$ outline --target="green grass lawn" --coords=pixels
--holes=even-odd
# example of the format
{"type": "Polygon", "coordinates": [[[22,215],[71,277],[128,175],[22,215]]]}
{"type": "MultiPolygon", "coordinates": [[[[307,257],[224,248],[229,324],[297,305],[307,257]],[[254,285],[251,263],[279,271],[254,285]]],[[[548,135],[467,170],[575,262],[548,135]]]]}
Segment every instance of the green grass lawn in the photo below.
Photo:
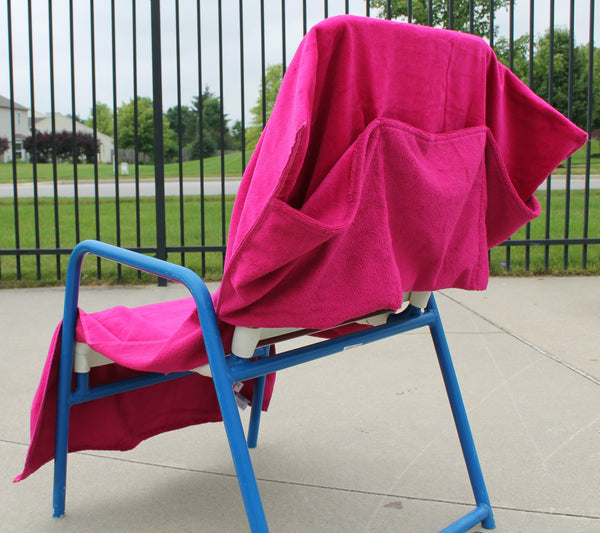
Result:
{"type": "MultiPolygon", "coordinates": [[[[600,274],[600,245],[589,245],[587,252],[587,269],[582,269],[582,245],[569,245],[568,270],[563,270],[564,247],[554,245],[549,248],[549,269],[544,269],[544,246],[531,246],[529,270],[525,266],[525,247],[511,247],[510,256],[510,270],[506,269],[506,247],[499,246],[490,252],[490,270],[493,275],[568,274],[600,274]]],[[[21,281],[17,280],[17,262],[15,257],[0,256],[1,287],[47,285],[57,284],[57,256],[21,256],[21,281]]],[[[219,197],[207,197],[205,207],[205,244],[209,246],[222,246],[222,220],[225,220],[227,229],[234,197],[227,197],[225,213],[221,212],[221,202],[219,197]]],[[[184,257],[178,253],[169,254],[169,260],[181,264],[182,262],[207,279],[220,279],[223,256],[221,252],[201,253],[187,252],[184,257]]],[[[184,197],[184,214],[185,244],[198,245],[202,244],[201,225],[201,207],[199,197],[184,197]]],[[[134,248],[137,244],[137,219],[134,199],[124,198],[120,200],[121,246],[134,248]]],[[[24,198],[19,201],[20,248],[36,248],[34,200],[24,198]]],[[[39,202],[39,240],[41,248],[54,248],[56,243],[53,200],[43,197],[39,202]]],[[[60,225],[60,248],[71,248],[76,244],[74,203],[72,199],[61,199],[58,206],[60,225]]],[[[153,247],[155,242],[155,207],[153,198],[143,198],[140,204],[139,226],[141,230],[140,247],[153,247]]],[[[12,198],[0,199],[0,248],[15,248],[14,210],[12,198]]],[[[117,244],[115,199],[101,199],[100,206],[101,241],[117,244]]],[[[555,190],[552,194],[550,238],[563,238],[565,222],[565,192],[555,190]]],[[[167,229],[167,246],[180,245],[180,211],[178,198],[168,197],[166,203],[167,229]]],[[[96,237],[95,229],[96,225],[94,198],[79,200],[80,240],[96,237]]],[[[569,237],[583,237],[584,191],[571,191],[569,237]]],[[[153,278],[124,269],[120,278],[114,264],[102,262],[102,283],[148,282],[153,278]]],[[[588,237],[600,238],[600,190],[591,190],[588,237]]],[[[542,206],[542,215],[531,223],[531,235],[533,239],[545,238],[545,192],[539,192],[538,197],[542,206]]],[[[96,261],[89,259],[84,264],[83,280],[87,283],[97,283],[96,261]]],[[[59,259],[63,278],[66,271],[67,255],[59,259]]],[[[524,227],[513,238],[525,239],[524,227]]]]}
{"type": "MultiPolygon", "coordinates": [[[[548,248],[548,269],[544,270],[546,245],[529,246],[530,261],[529,270],[525,269],[526,257],[526,250],[524,246],[510,247],[510,271],[506,270],[506,248],[502,246],[497,247],[490,252],[490,270],[493,275],[503,275],[550,274],[554,275],[577,274],[600,274],[600,245],[587,245],[587,269],[582,269],[583,245],[572,245],[568,247],[567,264],[569,269],[563,270],[564,245],[553,245],[548,248]]],[[[552,191],[551,204],[549,238],[554,239],[565,238],[565,207],[566,195],[564,191],[552,191]]],[[[571,191],[570,211],[568,233],[569,238],[583,238],[585,203],[584,191],[571,191]]],[[[600,190],[591,190],[590,194],[588,232],[588,238],[600,238],[600,190]]],[[[542,214],[530,224],[531,239],[544,239],[546,232],[546,192],[538,192],[536,195],[542,207],[542,214]]],[[[526,225],[512,237],[516,240],[526,239],[526,225]]]]}
{"type": "MultiPolygon", "coordinates": [[[[0,287],[47,285],[57,284],[57,256],[46,255],[38,258],[34,256],[21,256],[21,281],[17,281],[17,259],[10,256],[0,256],[1,276],[0,287]]],[[[220,197],[206,197],[205,202],[205,230],[204,241],[207,246],[222,246],[222,219],[226,222],[227,231],[234,197],[227,197],[223,215],[220,197]]],[[[169,261],[188,266],[206,279],[219,279],[222,272],[223,253],[218,252],[203,253],[169,254],[169,261]]],[[[202,241],[200,197],[190,196],[184,198],[183,216],[186,244],[199,245],[202,241]]],[[[135,201],[132,197],[120,200],[120,244],[125,247],[137,247],[137,221],[135,201]]],[[[36,248],[34,203],[32,199],[20,199],[19,206],[20,248],[36,248]]],[[[54,208],[52,200],[44,198],[39,200],[39,240],[41,248],[55,248],[56,234],[54,224],[54,208]]],[[[59,201],[60,247],[71,248],[77,243],[75,232],[75,207],[72,199],[64,199],[59,201]]],[[[140,247],[153,247],[156,241],[155,206],[153,198],[143,198],[140,203],[140,247]]],[[[103,199],[100,204],[100,240],[117,245],[116,205],[114,199],[103,199]]],[[[11,199],[0,199],[0,248],[15,248],[14,213],[11,199]]],[[[178,198],[169,197],[166,202],[167,246],[180,246],[180,207],[178,198]]],[[[94,199],[88,198],[79,201],[80,239],[96,238],[96,221],[94,199]]],[[[103,283],[140,282],[150,282],[154,277],[145,274],[139,277],[137,272],[124,268],[120,278],[114,263],[102,261],[101,270],[103,283]]],[[[84,283],[95,283],[98,277],[96,261],[88,258],[84,263],[82,278],[84,283]]],[[[64,255],[59,258],[63,281],[65,276],[68,256],[64,255]]]]}
{"type": "MultiPolygon", "coordinates": [[[[223,159],[226,177],[240,177],[243,172],[243,164],[241,152],[226,154],[223,159]]],[[[222,167],[221,155],[203,159],[203,172],[205,177],[221,177],[222,167]]],[[[577,175],[585,173],[586,147],[584,146],[573,155],[571,160],[572,168],[572,173],[577,175]]],[[[54,174],[53,163],[41,163],[34,166],[38,181],[52,181],[54,174]]],[[[20,161],[17,165],[17,177],[19,181],[29,181],[33,180],[34,165],[20,161]]],[[[182,177],[197,177],[201,175],[200,162],[197,160],[184,162],[181,171],[182,177]]],[[[56,172],[58,180],[69,180],[73,178],[74,170],[72,163],[58,163],[56,172]]],[[[93,164],[77,164],[77,171],[78,179],[86,180],[95,178],[95,169],[93,164]]],[[[11,163],[0,163],[0,183],[13,183],[13,167],[11,163]]],[[[109,164],[99,164],[98,169],[98,178],[103,179],[110,179],[114,178],[113,166],[109,164]]],[[[143,179],[154,179],[154,168],[152,164],[143,164],[138,166],[139,177],[143,179]]],[[[180,174],[179,163],[167,163],[165,167],[165,178],[178,178],[180,174]]],[[[591,157],[591,174],[600,175],[600,157],[591,157]]],[[[556,175],[564,175],[566,170],[564,162],[555,172],[556,175]]],[[[133,165],[129,165],[129,175],[123,177],[132,179],[135,175],[135,169],[133,165]]],[[[592,146],[592,153],[599,151],[595,142],[592,146]]],[[[245,164],[249,160],[251,152],[247,151],[245,164]]]]}
{"type": "MultiPolygon", "coordinates": [[[[586,157],[587,149],[585,145],[577,151],[571,158],[572,172],[574,174],[585,174],[586,164],[586,157]]],[[[592,142],[591,149],[590,169],[591,174],[600,174],[600,158],[598,142],[592,142]]],[[[564,162],[555,172],[555,174],[566,174],[565,164],[564,162]]]]}
{"type": "MultiPolygon", "coordinates": [[[[53,163],[39,163],[34,166],[30,163],[18,162],[17,167],[17,177],[19,181],[33,181],[34,168],[38,181],[52,181],[54,174],[53,163]]],[[[225,154],[223,159],[225,166],[225,177],[240,177],[243,173],[241,152],[225,154]]],[[[221,177],[221,155],[211,157],[203,161],[203,171],[205,177],[221,177]]],[[[200,161],[186,161],[182,165],[182,177],[197,177],[201,176],[200,161]]],[[[71,162],[66,163],[58,163],[56,173],[58,180],[72,180],[74,173],[74,168],[71,162]]],[[[77,164],[77,171],[78,179],[87,180],[95,179],[95,168],[93,164],[77,164]]],[[[13,163],[0,163],[0,183],[13,183],[13,163]]],[[[98,178],[103,179],[114,179],[113,165],[101,163],[98,167],[98,178]]],[[[140,179],[154,179],[154,166],[150,164],[143,164],[138,166],[140,179]]],[[[178,178],[180,174],[179,163],[167,163],[165,167],[165,178],[178,178]]],[[[122,178],[135,178],[135,172],[134,165],[129,165],[129,174],[122,178]]],[[[246,163],[247,164],[250,154],[247,154],[246,163]]]]}

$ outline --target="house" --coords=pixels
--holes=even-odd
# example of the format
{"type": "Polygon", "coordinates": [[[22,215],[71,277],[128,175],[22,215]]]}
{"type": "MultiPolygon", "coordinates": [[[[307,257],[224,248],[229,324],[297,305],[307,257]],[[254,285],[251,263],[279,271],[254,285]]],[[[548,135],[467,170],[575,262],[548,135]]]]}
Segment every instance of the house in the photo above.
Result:
{"type": "MultiPolygon", "coordinates": [[[[14,102],[14,118],[16,157],[20,159],[28,159],[28,155],[22,147],[23,139],[31,135],[29,112],[29,108],[14,102]]],[[[0,154],[0,162],[7,162],[12,160],[12,149],[11,145],[12,139],[10,110],[11,106],[10,100],[0,95],[0,138],[6,138],[9,142],[9,148],[4,152],[0,154]]],[[[112,138],[98,131],[97,136],[99,147],[98,162],[103,163],[113,163],[114,145],[112,138]]],[[[35,127],[38,132],[52,132],[52,114],[35,114],[35,127]]],[[[56,132],[66,131],[71,132],[73,128],[72,119],[59,113],[54,113],[56,132]]],[[[77,132],[93,134],[93,129],[77,121],[75,125],[77,132]]]]}
{"type": "MultiPolygon", "coordinates": [[[[114,143],[112,138],[98,131],[97,136],[99,148],[98,159],[98,163],[113,163],[114,143]]],[[[55,129],[56,132],[67,131],[72,133],[73,127],[72,119],[59,113],[54,113],[55,129]]],[[[35,121],[35,127],[38,132],[52,132],[52,114],[49,113],[41,116],[36,116],[35,121]]],[[[77,121],[75,124],[76,132],[83,133],[93,134],[95,130],[77,121]]]]}
{"type": "MultiPolygon", "coordinates": [[[[21,159],[26,156],[22,146],[23,139],[30,135],[28,113],[28,108],[15,102],[14,103],[14,126],[15,130],[14,135],[16,153],[16,157],[21,159]]],[[[9,146],[7,150],[0,154],[0,162],[9,162],[12,158],[12,141],[13,137],[12,133],[11,116],[11,100],[0,95],[0,138],[6,138],[9,142],[9,146]]]]}

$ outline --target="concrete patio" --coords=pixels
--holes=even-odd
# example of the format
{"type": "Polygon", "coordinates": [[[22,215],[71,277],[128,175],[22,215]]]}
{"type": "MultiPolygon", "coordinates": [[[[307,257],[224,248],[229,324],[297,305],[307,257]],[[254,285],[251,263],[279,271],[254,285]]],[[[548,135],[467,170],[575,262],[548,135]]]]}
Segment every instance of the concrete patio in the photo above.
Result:
{"type": "MultiPolygon", "coordinates": [[[[467,511],[472,497],[433,349],[426,331],[417,331],[280,373],[269,412],[263,418],[259,445],[252,455],[270,527],[273,532],[435,532],[467,511]]],[[[494,510],[498,533],[533,532],[555,533],[600,532],[600,277],[556,278],[493,278],[486,293],[445,290],[437,296],[494,510]]],[[[52,464],[17,485],[11,482],[23,465],[29,438],[29,411],[52,333],[61,315],[63,290],[51,289],[0,290],[0,388],[2,392],[0,451],[2,517],[0,530],[10,532],[220,532],[247,531],[247,524],[222,425],[212,424],[171,432],[146,441],[130,452],[84,452],[70,455],[67,489],[67,515],[59,520],[51,518],[52,464]]],[[[118,304],[132,306],[186,296],[184,288],[174,285],[168,287],[84,288],[80,307],[91,312],[118,304]]]]}

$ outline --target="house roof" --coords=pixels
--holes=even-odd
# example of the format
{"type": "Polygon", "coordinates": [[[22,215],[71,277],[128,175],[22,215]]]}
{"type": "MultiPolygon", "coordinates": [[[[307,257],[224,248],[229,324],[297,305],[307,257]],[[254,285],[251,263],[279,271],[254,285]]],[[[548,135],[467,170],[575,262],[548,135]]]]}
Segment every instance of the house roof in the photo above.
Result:
{"type": "MultiPolygon", "coordinates": [[[[10,108],[11,104],[11,100],[1,95],[0,96],[0,107],[6,108],[10,108]]],[[[15,102],[14,103],[14,108],[20,110],[27,110],[28,108],[15,102]]]]}
{"type": "MultiPolygon", "coordinates": [[[[55,121],[54,126],[57,131],[72,131],[72,119],[60,113],[54,113],[55,121]]],[[[36,129],[42,132],[52,132],[52,115],[49,113],[44,116],[37,116],[35,122],[36,129]]],[[[80,122],[76,122],[76,131],[83,133],[88,133],[93,134],[93,129],[86,125],[80,122]]],[[[112,145],[114,139],[98,131],[96,133],[98,139],[108,145],[112,145]]]]}

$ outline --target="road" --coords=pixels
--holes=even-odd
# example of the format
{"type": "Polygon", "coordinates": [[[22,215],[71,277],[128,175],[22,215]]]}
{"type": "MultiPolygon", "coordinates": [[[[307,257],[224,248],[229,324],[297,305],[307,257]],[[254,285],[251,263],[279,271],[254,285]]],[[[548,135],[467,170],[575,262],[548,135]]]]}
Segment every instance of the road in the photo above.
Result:
{"type": "MultiPolygon", "coordinates": [[[[119,181],[119,193],[121,197],[135,197],[135,184],[134,180],[122,177],[119,181]]],[[[183,183],[183,189],[184,195],[200,195],[200,180],[196,178],[184,178],[183,183]]],[[[221,181],[216,178],[206,178],[204,185],[204,195],[221,195],[221,181]]],[[[78,193],[79,197],[95,197],[94,181],[83,180],[79,182],[78,193]]],[[[99,184],[99,197],[115,197],[115,183],[109,180],[101,180],[99,184]]],[[[58,197],[63,198],[72,198],[74,194],[73,182],[61,181],[58,184],[58,197]]],[[[165,195],[170,196],[179,196],[179,179],[165,179],[165,195]]],[[[39,182],[38,187],[38,197],[54,197],[54,187],[52,182],[39,182]]],[[[143,179],[140,183],[140,196],[154,196],[155,192],[153,180],[143,179]]],[[[18,198],[33,198],[33,183],[18,183],[18,198]]],[[[225,194],[232,195],[237,193],[241,178],[227,178],[225,182],[225,194]]],[[[571,190],[583,190],[586,185],[583,176],[573,175],[571,179],[571,190]]],[[[565,177],[557,175],[552,178],[552,191],[565,190],[565,177]]],[[[13,184],[0,184],[0,197],[13,197],[13,184]]],[[[590,185],[592,189],[600,189],[600,176],[594,175],[591,179],[590,185]]],[[[546,190],[545,181],[539,189],[546,190]]]]}

